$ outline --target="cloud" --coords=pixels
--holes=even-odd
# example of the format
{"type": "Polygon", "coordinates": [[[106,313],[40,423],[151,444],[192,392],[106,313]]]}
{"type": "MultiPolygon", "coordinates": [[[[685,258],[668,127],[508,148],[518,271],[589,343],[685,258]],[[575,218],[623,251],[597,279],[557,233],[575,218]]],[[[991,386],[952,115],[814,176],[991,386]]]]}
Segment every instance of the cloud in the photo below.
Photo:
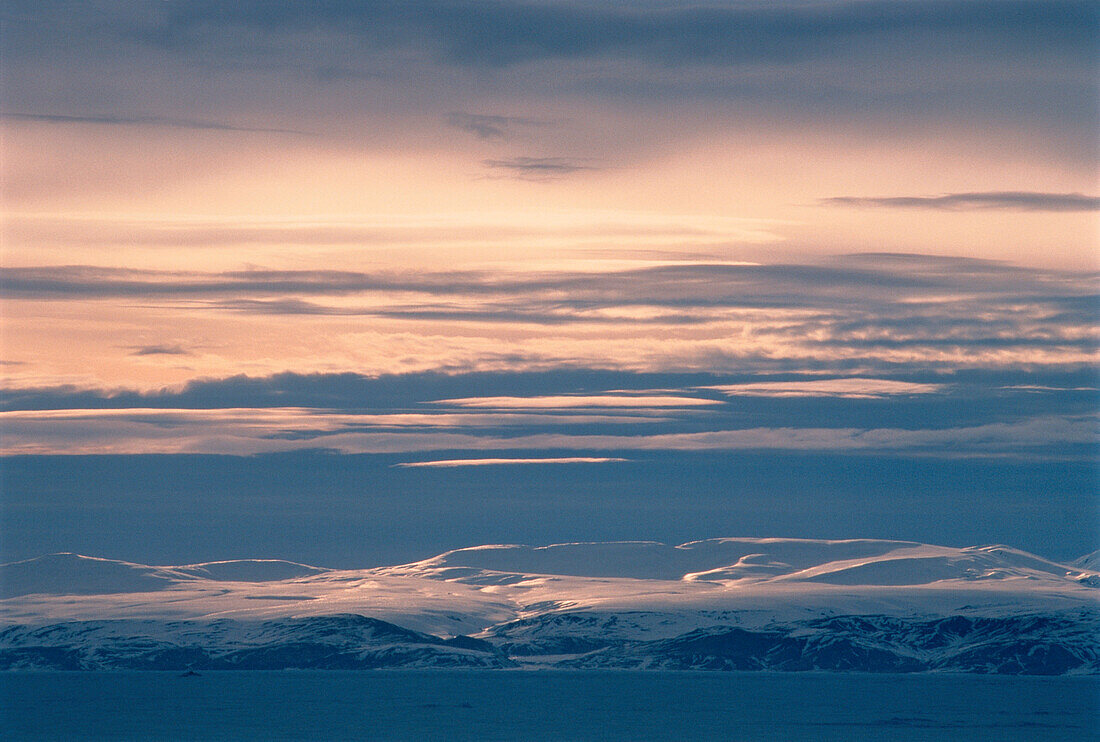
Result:
{"type": "MultiPolygon", "coordinates": [[[[597,155],[618,163],[636,147],[668,149],[699,132],[700,119],[728,129],[729,124],[820,128],[843,121],[862,127],[905,120],[933,124],[936,133],[959,125],[1019,141],[1024,136],[1065,158],[1093,158],[1096,9],[1085,0],[848,0],[752,2],[712,0],[699,4],[510,0],[296,3],[291,0],[195,1],[82,4],[14,0],[5,20],[6,105],[22,111],[86,112],[90,83],[116,108],[112,113],[139,111],[152,118],[249,122],[266,113],[276,128],[325,130],[340,140],[394,147],[416,143],[425,123],[458,112],[451,125],[490,140],[506,139],[527,126],[515,117],[490,113],[505,100],[509,112],[554,111],[576,123],[573,143],[554,143],[555,151],[585,156],[584,143],[599,140],[597,155]],[[652,120],[655,128],[644,137],[606,127],[623,101],[647,109],[637,120],[652,120]],[[192,100],[203,114],[187,115],[192,100]]],[[[901,134],[901,146],[914,146],[911,137],[901,134]]]]}
{"type": "Polygon", "coordinates": [[[438,275],[409,273],[405,274],[369,273],[336,270],[278,271],[257,270],[214,273],[120,269],[91,266],[65,266],[53,268],[22,268],[0,269],[0,286],[6,291],[27,295],[108,296],[170,296],[235,295],[253,293],[267,294],[275,293],[315,295],[337,295],[382,290],[439,293],[480,290],[492,291],[488,276],[483,274],[455,273],[438,275]]]}
{"type": "Polygon", "coordinates": [[[512,397],[485,397],[439,400],[438,404],[470,408],[513,409],[562,409],[610,407],[621,408],[637,408],[688,407],[718,404],[717,400],[668,395],[656,396],[650,394],[641,393],[633,395],[618,395],[612,394],[596,395],[512,397]]]}
{"type": "Polygon", "coordinates": [[[210,453],[237,455],[320,449],[349,454],[451,451],[440,460],[479,458],[469,452],[510,451],[508,458],[557,458],[565,450],[584,458],[631,458],[630,451],[790,450],[859,453],[899,452],[924,456],[988,456],[1087,459],[1095,454],[1095,390],[1092,370],[1068,373],[1026,371],[940,374],[912,373],[895,378],[782,374],[635,373],[587,369],[560,369],[536,373],[411,374],[372,378],[352,374],[282,375],[201,380],[178,388],[146,392],[70,388],[5,390],[0,420],[5,454],[210,453]]]}
{"type": "Polygon", "coordinates": [[[1044,49],[1079,48],[1088,45],[1095,12],[1090,3],[971,0],[967,2],[828,2],[820,3],[784,2],[768,3],[712,2],[703,6],[679,7],[656,4],[539,3],[514,0],[487,2],[468,0],[444,4],[421,2],[389,2],[302,4],[287,0],[258,0],[228,4],[210,1],[186,2],[167,2],[164,15],[156,14],[145,38],[165,46],[198,46],[212,32],[231,33],[243,27],[268,34],[289,34],[308,29],[323,28],[358,37],[368,44],[386,47],[416,45],[453,64],[502,67],[545,59],[627,57],[662,65],[792,62],[840,54],[881,39],[938,36],[969,41],[977,51],[1002,51],[1005,43],[1026,48],[1028,41],[1044,49]]]}
{"type": "Polygon", "coordinates": [[[0,119],[7,119],[62,124],[85,124],[131,126],[147,126],[202,130],[254,133],[274,133],[313,136],[310,132],[291,129],[235,125],[223,122],[201,120],[153,115],[131,116],[109,115],[72,115],[18,112],[0,112],[0,119]]]}
{"type": "Polygon", "coordinates": [[[705,387],[733,396],[792,397],[830,397],[854,399],[872,399],[895,395],[929,394],[941,391],[944,387],[939,384],[918,383],[883,379],[859,378],[803,380],[757,382],[705,387]]]}
{"type": "Polygon", "coordinates": [[[585,161],[561,157],[538,157],[518,156],[505,159],[484,159],[483,164],[488,168],[505,172],[512,177],[528,180],[543,180],[556,178],[582,171],[589,171],[601,169],[584,163],[585,161]]]}
{"type": "Polygon", "coordinates": [[[529,426],[514,430],[423,423],[399,426],[365,416],[280,408],[273,409],[59,411],[2,413],[6,455],[205,453],[239,455],[320,449],[349,454],[388,454],[438,451],[615,452],[615,458],[634,451],[782,450],[856,452],[898,452],[945,457],[992,456],[1048,456],[1091,459],[1095,454],[1096,416],[1045,416],[967,426],[914,429],[891,427],[747,427],[651,433],[642,422],[610,434],[581,429],[574,432],[540,432],[529,426]]]}
{"type": "MultiPolygon", "coordinates": [[[[269,218],[233,217],[218,219],[173,219],[12,214],[5,220],[5,239],[30,246],[70,244],[76,241],[87,247],[127,246],[180,248],[268,247],[272,245],[317,247],[332,246],[481,247],[493,244],[513,248],[516,244],[549,242],[567,247],[604,243],[609,250],[621,250],[622,245],[698,245],[704,248],[731,243],[768,243],[780,241],[774,220],[658,213],[581,211],[575,214],[547,214],[533,224],[508,212],[489,212],[470,217],[459,214],[423,214],[414,217],[375,215],[344,220],[295,215],[269,218]]],[[[663,252],[665,262],[684,258],[684,253],[663,252]]],[[[622,252],[613,253],[623,263],[622,252]]]]}
{"type": "Polygon", "coordinates": [[[991,191],[979,192],[950,193],[938,196],[868,197],[855,197],[847,196],[824,199],[822,204],[836,206],[907,208],[947,210],[1008,210],[1064,212],[1093,211],[1100,210],[1100,197],[1083,195],[1079,193],[1053,193],[1022,191],[991,191]]]}
{"type": "Polygon", "coordinates": [[[163,355],[191,355],[191,352],[178,345],[164,345],[154,344],[156,345],[135,346],[132,353],[129,355],[138,356],[163,355]]]}
{"type": "Polygon", "coordinates": [[[455,459],[413,462],[395,464],[394,466],[400,468],[420,468],[424,467],[437,468],[449,468],[467,466],[524,465],[562,464],[625,462],[629,459],[610,457],[558,457],[556,458],[493,458],[471,459],[455,459]]]}
{"type": "Polygon", "coordinates": [[[446,118],[447,124],[454,128],[474,134],[477,138],[485,140],[505,140],[513,137],[516,129],[525,129],[548,126],[550,122],[532,118],[481,114],[473,114],[462,112],[450,112],[446,118]]]}
{"type": "MultiPolygon", "coordinates": [[[[228,299],[206,304],[208,308],[220,308],[244,314],[261,315],[339,316],[344,317],[365,316],[406,320],[429,320],[445,322],[550,325],[609,324],[611,318],[597,314],[570,312],[567,307],[555,306],[540,307],[499,305],[489,308],[466,308],[451,306],[416,305],[403,308],[391,308],[375,306],[327,306],[319,303],[295,299],[267,300],[241,299],[228,299]]],[[[635,324],[653,324],[676,325],[703,323],[708,319],[694,317],[681,313],[665,313],[656,315],[631,318],[635,324]]]]}
{"type": "Polygon", "coordinates": [[[864,307],[877,302],[894,303],[903,297],[907,303],[923,297],[939,300],[956,291],[961,297],[978,294],[992,298],[1070,300],[1094,295],[1089,277],[1056,271],[1028,269],[997,262],[922,256],[872,254],[868,256],[846,256],[820,264],[775,263],[770,265],[690,262],[608,271],[432,271],[254,270],[214,272],[123,269],[84,265],[0,268],[0,289],[10,296],[39,297],[187,297],[220,296],[235,298],[251,294],[318,297],[385,292],[409,292],[435,296],[457,295],[475,297],[544,299],[551,296],[561,306],[590,309],[626,304],[671,307],[864,307]]]}
{"type": "MultiPolygon", "coordinates": [[[[417,369],[538,368],[556,364],[644,369],[858,370],[865,377],[905,368],[1020,367],[1092,363],[1100,343],[1094,320],[1100,301],[1090,275],[1018,267],[998,262],[928,256],[871,254],[842,256],[815,264],[744,265],[684,262],[618,270],[375,272],[329,270],[161,271],[78,266],[0,268],[0,289],[8,301],[125,299],[185,323],[243,313],[260,322],[307,324],[346,325],[345,332],[357,332],[349,318],[372,317],[372,342],[393,343],[392,358],[421,357],[417,369]],[[525,331],[502,353],[497,334],[506,326],[525,331]],[[426,340],[416,323],[431,322],[432,336],[426,340]]],[[[141,335],[148,345],[172,345],[181,334],[160,335],[160,320],[141,335]]],[[[362,368],[363,358],[356,356],[344,368],[362,368]]]]}
{"type": "MultiPolygon", "coordinates": [[[[626,389],[642,395],[656,387],[686,389],[732,380],[728,377],[711,373],[641,373],[595,368],[559,367],[549,370],[518,372],[450,372],[438,371],[372,376],[356,373],[281,373],[268,376],[236,376],[192,380],[178,388],[166,388],[143,392],[121,389],[109,390],[68,386],[38,389],[6,388],[0,398],[4,410],[168,408],[175,409],[208,409],[281,407],[365,410],[408,409],[445,399],[479,399],[488,388],[500,395],[517,398],[568,396],[574,397],[597,390],[624,394],[626,389]]],[[[1009,384],[1019,380],[1012,376],[1009,384]]]]}

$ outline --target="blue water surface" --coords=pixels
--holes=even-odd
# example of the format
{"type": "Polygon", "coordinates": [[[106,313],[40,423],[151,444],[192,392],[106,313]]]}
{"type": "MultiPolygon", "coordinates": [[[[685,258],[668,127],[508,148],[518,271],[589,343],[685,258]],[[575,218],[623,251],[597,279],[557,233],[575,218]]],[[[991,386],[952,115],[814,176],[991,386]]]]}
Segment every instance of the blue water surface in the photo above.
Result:
{"type": "Polygon", "coordinates": [[[1016,677],[960,675],[908,675],[586,671],[393,671],[207,672],[196,678],[161,672],[53,672],[0,674],[0,718],[4,740],[631,740],[662,739],[759,740],[902,740],[1031,741],[1100,739],[1100,677],[1016,677]]]}

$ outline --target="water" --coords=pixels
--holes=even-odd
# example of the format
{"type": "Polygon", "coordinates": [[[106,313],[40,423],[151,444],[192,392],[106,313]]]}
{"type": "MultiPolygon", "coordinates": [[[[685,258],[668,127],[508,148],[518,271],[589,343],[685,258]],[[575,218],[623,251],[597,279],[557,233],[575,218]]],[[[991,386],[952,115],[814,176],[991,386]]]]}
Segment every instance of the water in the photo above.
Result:
{"type": "Polygon", "coordinates": [[[780,740],[939,740],[994,741],[1088,740],[1100,738],[1100,677],[1023,678],[999,676],[722,673],[655,673],[612,671],[394,671],[350,672],[210,672],[191,678],[160,672],[0,673],[0,718],[4,740],[630,740],[661,739],[780,740]]]}

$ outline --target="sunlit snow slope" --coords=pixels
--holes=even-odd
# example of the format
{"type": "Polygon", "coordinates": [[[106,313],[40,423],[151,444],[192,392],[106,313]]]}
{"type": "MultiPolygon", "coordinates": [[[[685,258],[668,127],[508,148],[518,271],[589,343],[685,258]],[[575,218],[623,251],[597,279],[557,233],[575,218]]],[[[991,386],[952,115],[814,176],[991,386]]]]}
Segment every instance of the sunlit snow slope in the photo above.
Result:
{"type": "Polygon", "coordinates": [[[276,560],[247,560],[162,567],[60,553],[0,566],[0,668],[196,667],[217,668],[438,666],[543,666],[702,669],[801,669],[1053,673],[1100,672],[1100,579],[1089,556],[1070,567],[1004,546],[952,548],[897,541],[726,538],[672,546],[651,542],[581,543],[545,546],[495,545],[460,549],[412,564],[361,570],[333,570],[276,560]]]}

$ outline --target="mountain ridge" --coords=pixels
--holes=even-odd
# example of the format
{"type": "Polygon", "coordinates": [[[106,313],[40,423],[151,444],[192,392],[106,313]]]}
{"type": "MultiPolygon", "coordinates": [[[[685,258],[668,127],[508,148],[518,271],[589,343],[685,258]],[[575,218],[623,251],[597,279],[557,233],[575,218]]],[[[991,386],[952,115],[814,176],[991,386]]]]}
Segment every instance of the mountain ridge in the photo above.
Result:
{"type": "Polygon", "coordinates": [[[237,559],[174,565],[148,565],[65,552],[0,564],[0,598],[32,594],[87,594],[153,591],[192,581],[273,582],[341,574],[404,576],[464,582],[484,581],[486,574],[695,581],[782,580],[830,581],[829,575],[848,575],[837,583],[914,585],[952,579],[1035,577],[1040,573],[1077,580],[1090,578],[1098,551],[1066,565],[1001,544],[964,547],[946,547],[907,541],[863,539],[831,540],[732,537],[690,541],[676,546],[653,541],[576,542],[534,546],[515,544],[489,544],[451,550],[423,560],[397,565],[358,569],[334,569],[275,559],[237,559]],[[876,581],[873,575],[852,572],[872,566],[897,568],[888,581],[876,581]]]}
{"type": "Polygon", "coordinates": [[[1003,545],[947,547],[903,541],[721,538],[666,545],[652,540],[541,545],[493,544],[453,550],[414,563],[357,570],[330,569],[281,560],[230,560],[170,566],[145,565],[64,553],[0,565],[0,668],[173,669],[183,661],[206,669],[425,667],[625,667],[664,669],[850,670],[908,672],[1100,673],[1100,575],[1082,565],[1061,564],[1003,545]],[[362,627],[372,622],[392,628],[372,633],[362,627]]]}

